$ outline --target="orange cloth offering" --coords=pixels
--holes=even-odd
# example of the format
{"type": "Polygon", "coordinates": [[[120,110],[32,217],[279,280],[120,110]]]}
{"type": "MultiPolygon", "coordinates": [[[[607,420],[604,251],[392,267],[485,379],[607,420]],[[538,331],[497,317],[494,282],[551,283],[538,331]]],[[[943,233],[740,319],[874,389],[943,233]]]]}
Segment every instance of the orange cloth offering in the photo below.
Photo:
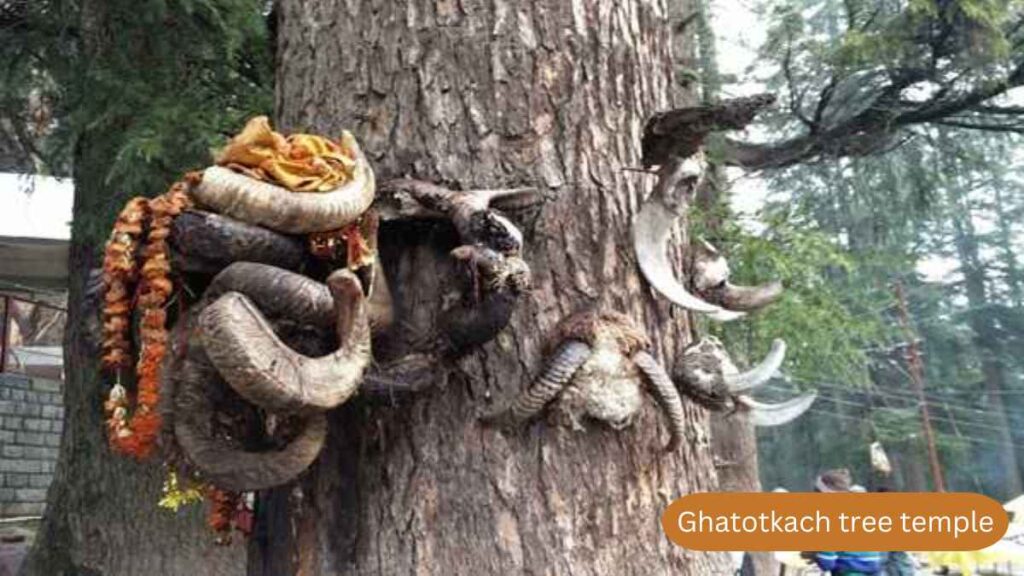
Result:
{"type": "Polygon", "coordinates": [[[342,145],[324,137],[306,134],[296,134],[286,137],[273,131],[266,115],[251,118],[244,128],[217,156],[216,163],[253,178],[277,184],[296,192],[328,192],[351,180],[356,163],[353,157],[342,145]]]}

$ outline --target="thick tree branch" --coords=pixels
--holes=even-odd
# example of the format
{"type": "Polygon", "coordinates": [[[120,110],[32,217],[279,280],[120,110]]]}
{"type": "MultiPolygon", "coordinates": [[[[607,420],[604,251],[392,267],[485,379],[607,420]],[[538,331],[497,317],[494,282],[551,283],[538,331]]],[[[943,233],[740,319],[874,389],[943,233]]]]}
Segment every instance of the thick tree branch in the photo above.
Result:
{"type": "MultiPolygon", "coordinates": [[[[755,144],[726,139],[722,150],[724,163],[749,169],[780,168],[821,157],[865,156],[888,148],[898,134],[908,127],[919,124],[937,124],[967,129],[997,132],[1024,133],[1024,129],[1013,116],[1024,113],[1024,107],[1009,106],[1001,107],[985,103],[1024,83],[1024,64],[1019,64],[1003,81],[986,84],[958,97],[948,98],[952,85],[946,84],[929,100],[917,104],[900,98],[901,91],[929,77],[923,69],[904,70],[891,75],[892,82],[880,92],[870,107],[826,130],[806,132],[798,136],[775,143],[755,144]],[[961,113],[973,113],[970,121],[954,118],[961,113]],[[989,122],[983,121],[987,117],[995,117],[989,122]]],[[[817,126],[824,107],[820,103],[814,119],[817,126]]],[[[822,91],[822,99],[832,97],[828,87],[822,91]]]]}

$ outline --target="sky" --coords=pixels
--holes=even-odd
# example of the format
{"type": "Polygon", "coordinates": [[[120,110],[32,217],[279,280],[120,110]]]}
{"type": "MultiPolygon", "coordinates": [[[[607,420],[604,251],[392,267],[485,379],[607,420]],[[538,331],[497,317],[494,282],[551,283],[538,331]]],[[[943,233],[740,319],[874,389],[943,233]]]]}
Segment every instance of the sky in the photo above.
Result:
{"type": "MultiPolygon", "coordinates": [[[[758,17],[743,0],[720,0],[712,3],[712,29],[716,31],[717,62],[720,74],[740,78],[747,77],[746,70],[755,61],[756,49],[765,39],[766,28],[758,23],[758,17]]],[[[755,213],[763,206],[768,194],[764,181],[755,175],[746,175],[742,169],[728,168],[727,177],[732,183],[732,206],[744,226],[756,233],[760,228],[755,213]]],[[[740,85],[730,85],[727,96],[734,97],[755,94],[763,91],[763,86],[755,82],[747,82],[740,85]]]]}
{"type": "Polygon", "coordinates": [[[66,240],[70,238],[70,222],[72,217],[73,185],[69,179],[61,180],[46,176],[31,176],[8,173],[0,173],[0,236],[25,237],[66,240]]]}

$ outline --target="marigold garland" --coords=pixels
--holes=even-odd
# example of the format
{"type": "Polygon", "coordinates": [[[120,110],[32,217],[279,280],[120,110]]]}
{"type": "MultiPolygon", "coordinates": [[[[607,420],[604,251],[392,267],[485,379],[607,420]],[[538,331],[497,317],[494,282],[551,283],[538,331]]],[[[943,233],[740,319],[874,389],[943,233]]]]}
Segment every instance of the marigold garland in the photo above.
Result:
{"type": "Polygon", "coordinates": [[[117,371],[130,365],[131,360],[129,334],[131,319],[130,289],[137,278],[135,255],[143,229],[143,224],[148,214],[148,199],[140,197],[130,199],[120,213],[106,245],[103,266],[103,278],[105,289],[103,316],[103,349],[102,364],[105,369],[117,371]]]}
{"type": "Polygon", "coordinates": [[[105,406],[108,419],[108,441],[114,450],[141,459],[152,455],[161,427],[161,417],[158,410],[162,364],[167,348],[166,312],[164,308],[173,289],[173,284],[169,278],[170,266],[167,240],[174,217],[191,205],[186,180],[173,184],[168,192],[151,200],[133,199],[122,213],[128,212],[131,216],[148,213],[150,220],[145,244],[140,253],[143,263],[140,271],[135,270],[134,247],[141,232],[141,218],[129,220],[136,235],[128,243],[127,233],[118,234],[117,224],[113,242],[108,243],[105,261],[112,262],[105,313],[109,326],[109,361],[105,355],[105,366],[118,370],[118,381],[111,390],[105,406]],[[136,302],[142,313],[140,325],[141,349],[136,367],[137,389],[134,413],[129,414],[130,405],[126,391],[119,381],[120,369],[125,366],[128,355],[127,333],[130,326],[130,305],[126,280],[134,279],[137,274],[141,276],[136,294],[136,302]],[[144,201],[146,208],[141,210],[144,201]]]}

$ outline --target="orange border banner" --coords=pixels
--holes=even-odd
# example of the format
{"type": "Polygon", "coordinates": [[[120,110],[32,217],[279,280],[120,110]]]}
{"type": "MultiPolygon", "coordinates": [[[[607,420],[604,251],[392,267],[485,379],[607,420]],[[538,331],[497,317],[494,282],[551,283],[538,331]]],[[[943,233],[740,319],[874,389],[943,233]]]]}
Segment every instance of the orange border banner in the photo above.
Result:
{"type": "Polygon", "coordinates": [[[1009,521],[1007,512],[993,499],[974,493],[700,493],[686,496],[672,502],[662,515],[662,526],[669,540],[688,549],[716,551],[736,550],[753,551],[795,550],[824,551],[952,551],[977,550],[992,545],[1006,533],[1009,521]]]}

